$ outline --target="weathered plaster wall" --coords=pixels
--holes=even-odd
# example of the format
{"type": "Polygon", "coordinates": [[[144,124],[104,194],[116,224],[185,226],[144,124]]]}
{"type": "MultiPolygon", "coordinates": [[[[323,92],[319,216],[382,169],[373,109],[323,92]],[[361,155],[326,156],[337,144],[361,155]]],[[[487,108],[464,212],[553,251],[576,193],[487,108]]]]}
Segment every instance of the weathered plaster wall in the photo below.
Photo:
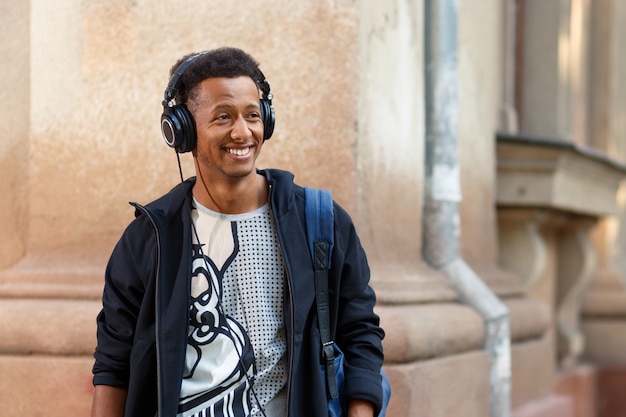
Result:
{"type": "Polygon", "coordinates": [[[493,64],[501,62],[503,27],[502,23],[503,11],[503,2],[498,0],[489,0],[478,2],[459,2],[459,82],[461,86],[459,113],[459,155],[462,201],[460,205],[461,227],[461,245],[463,255],[471,265],[497,264],[497,248],[495,212],[495,204],[484,204],[495,201],[495,147],[494,134],[498,128],[502,79],[501,66],[493,64]]]}
{"type": "MultiPolygon", "coordinates": [[[[317,2],[255,2],[244,7],[238,2],[228,2],[217,8],[200,1],[190,2],[184,7],[172,7],[171,2],[122,1],[90,2],[64,0],[60,2],[32,2],[32,74],[31,168],[29,252],[82,252],[110,247],[133,213],[126,203],[131,200],[146,202],[175,185],[178,179],[174,154],[162,143],[159,130],[160,104],[171,64],[184,53],[227,45],[237,46],[252,53],[259,61],[273,88],[277,118],[275,136],[268,144],[260,164],[294,170],[300,181],[333,187],[338,197],[349,205],[354,196],[354,160],[351,154],[355,138],[356,85],[348,81],[356,77],[355,36],[356,24],[354,2],[323,4],[317,2]],[[332,34],[334,41],[329,43],[323,33],[332,34]]],[[[187,156],[184,174],[191,175],[193,171],[187,156]]]]}
{"type": "MultiPolygon", "coordinates": [[[[609,137],[611,141],[608,151],[609,155],[626,164],[626,81],[623,76],[626,72],[626,52],[622,46],[626,41],[626,28],[623,23],[626,19],[626,3],[613,0],[612,21],[610,25],[613,29],[611,46],[614,59],[611,78],[613,82],[611,90],[610,104],[609,137]]],[[[626,287],[626,188],[623,184],[618,199],[620,211],[618,216],[619,224],[614,219],[611,230],[615,239],[615,248],[612,254],[613,263],[621,275],[622,282],[626,287]]]]}
{"type": "MultiPolygon", "coordinates": [[[[275,135],[266,145],[258,165],[292,170],[301,184],[333,188],[334,195],[354,217],[370,260],[382,318],[387,328],[388,369],[398,393],[391,407],[396,416],[415,415],[418,409],[430,415],[486,415],[488,411],[488,354],[481,348],[484,326],[474,310],[456,303],[456,293],[446,278],[424,265],[421,257],[424,126],[423,79],[423,1],[288,0],[232,1],[215,6],[207,1],[123,0],[96,1],[72,0],[17,2],[0,0],[2,50],[0,97],[6,105],[0,118],[6,128],[0,139],[0,296],[0,399],[8,416],[47,411],[51,415],[86,415],[89,409],[91,352],[95,342],[93,318],[98,309],[104,265],[112,246],[134,214],[127,201],[148,202],[178,183],[175,154],[161,142],[158,119],[169,67],[184,53],[228,45],[243,47],[257,58],[272,87],[277,118],[275,135]],[[36,321],[20,320],[37,297],[36,321]],[[32,373],[46,367],[49,380],[33,384],[32,373]],[[58,397],[73,398],[58,409],[44,408],[58,397]],[[6,283],[30,284],[8,292],[6,283]],[[42,321],[51,325],[44,335],[38,327],[42,321]]],[[[494,135],[498,125],[502,80],[502,3],[496,0],[459,3],[459,81],[461,90],[459,119],[460,217],[462,254],[483,278],[504,289],[496,262],[499,248],[496,236],[494,135]]],[[[572,108],[566,105],[572,91],[562,85],[553,53],[561,15],[550,3],[528,0],[545,9],[534,20],[537,49],[549,59],[536,62],[524,73],[537,83],[530,85],[525,109],[537,112],[524,126],[544,134],[569,135],[572,108]],[[557,108],[556,118],[540,113],[547,108],[557,108]]],[[[553,342],[536,323],[538,316],[530,304],[517,303],[511,333],[524,343],[513,345],[515,404],[546,394],[552,374],[553,342]]],[[[621,118],[614,118],[614,155],[620,155],[621,118]]],[[[189,155],[182,158],[186,177],[194,173],[189,155]]],[[[545,273],[554,275],[554,254],[549,254],[545,273]]],[[[541,293],[552,300],[555,290],[552,286],[541,293]]],[[[624,107],[616,93],[613,109],[624,107]]],[[[622,73],[624,56],[614,61],[622,73]]],[[[622,22],[625,6],[616,5],[622,22]]]]}
{"type": "Polygon", "coordinates": [[[29,138],[30,86],[28,74],[30,70],[29,55],[29,14],[30,8],[28,2],[13,2],[9,0],[0,0],[0,13],[3,17],[0,27],[0,54],[3,58],[0,62],[0,102],[4,104],[0,119],[4,128],[0,134],[0,269],[5,268],[16,262],[24,255],[26,244],[28,198],[29,138]]]}
{"type": "Polygon", "coordinates": [[[358,207],[355,214],[363,243],[368,251],[374,282],[384,284],[377,286],[383,299],[440,299],[450,295],[437,289],[441,285],[432,277],[435,273],[424,267],[421,260],[422,184],[424,177],[424,159],[423,32],[423,6],[421,2],[388,1],[384,2],[360,2],[359,13],[359,112],[356,157],[358,176],[358,207]]]}
{"type": "MultiPolygon", "coordinates": [[[[171,65],[185,53],[227,45],[241,47],[257,58],[272,87],[277,117],[277,128],[258,164],[292,170],[301,184],[329,187],[350,212],[355,212],[356,180],[355,146],[357,109],[357,1],[272,1],[212,3],[196,0],[182,2],[135,0],[84,1],[74,0],[15,2],[0,0],[1,70],[0,97],[5,105],[0,117],[4,129],[0,143],[0,313],[0,398],[5,416],[37,414],[58,415],[87,415],[90,407],[92,354],[95,341],[95,315],[98,310],[105,263],[115,242],[134,214],[127,201],[149,202],[179,182],[175,154],[162,143],[159,127],[161,101],[171,65]],[[33,381],[32,375],[45,368],[46,379],[33,381]],[[36,314],[24,318],[36,304],[36,314]]],[[[194,174],[190,156],[182,157],[186,177],[194,174]]]]}

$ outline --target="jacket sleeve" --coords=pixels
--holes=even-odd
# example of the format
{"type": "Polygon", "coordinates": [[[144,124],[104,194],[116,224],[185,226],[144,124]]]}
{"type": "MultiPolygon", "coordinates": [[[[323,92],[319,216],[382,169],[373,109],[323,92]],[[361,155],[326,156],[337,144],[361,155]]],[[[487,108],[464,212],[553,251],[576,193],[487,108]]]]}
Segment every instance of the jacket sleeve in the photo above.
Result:
{"type": "Polygon", "coordinates": [[[102,300],[102,308],[97,317],[97,345],[94,356],[95,360],[93,368],[93,384],[127,387],[130,373],[130,360],[134,342],[136,328],[144,298],[146,287],[154,275],[154,262],[156,251],[156,238],[145,216],[140,216],[129,225],[115,247],[108,263],[105,274],[105,283],[102,300]]]}
{"type": "Polygon", "coordinates": [[[380,370],[384,359],[381,341],[384,336],[384,331],[379,325],[379,317],[373,312],[376,301],[375,293],[369,285],[370,272],[365,253],[352,222],[347,213],[339,206],[335,204],[335,247],[333,254],[331,274],[339,288],[335,296],[338,302],[336,340],[345,355],[345,396],[347,401],[354,399],[367,400],[375,404],[376,416],[382,405],[382,394],[380,370]]]}

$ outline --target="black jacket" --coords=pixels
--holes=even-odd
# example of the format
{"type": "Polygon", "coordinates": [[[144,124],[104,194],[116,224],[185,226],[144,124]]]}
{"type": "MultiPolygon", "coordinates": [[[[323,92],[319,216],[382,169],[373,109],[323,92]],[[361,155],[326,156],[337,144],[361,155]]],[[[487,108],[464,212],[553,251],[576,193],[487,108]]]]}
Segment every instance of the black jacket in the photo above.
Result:
{"type": "MultiPolygon", "coordinates": [[[[103,308],[98,316],[98,345],[95,352],[94,383],[128,388],[126,417],[153,417],[160,410],[159,415],[165,417],[176,416],[186,349],[191,262],[191,230],[189,210],[194,179],[190,179],[159,199],[143,207],[135,204],[137,217],[128,227],[115,247],[106,269],[103,308]]],[[[288,408],[290,417],[327,416],[325,386],[320,376],[321,352],[316,312],[312,262],[306,238],[303,189],[293,183],[293,174],[278,170],[261,171],[268,179],[270,186],[270,201],[286,269],[284,312],[288,358],[288,408]]],[[[335,203],[335,243],[329,280],[329,294],[332,334],[347,358],[345,399],[367,399],[380,408],[382,398],[380,369],[383,359],[381,340],[384,334],[374,313],[375,295],[369,284],[369,266],[352,222],[347,213],[335,203]]]]}

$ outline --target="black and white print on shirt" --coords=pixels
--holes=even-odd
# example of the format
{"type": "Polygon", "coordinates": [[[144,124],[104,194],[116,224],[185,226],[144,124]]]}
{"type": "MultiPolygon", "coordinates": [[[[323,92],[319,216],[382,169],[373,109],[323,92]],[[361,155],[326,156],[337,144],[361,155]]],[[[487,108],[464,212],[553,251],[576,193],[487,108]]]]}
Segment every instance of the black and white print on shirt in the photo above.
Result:
{"type": "Polygon", "coordinates": [[[178,417],[237,416],[259,416],[266,407],[279,410],[276,415],[283,415],[286,404],[283,388],[286,383],[286,346],[283,315],[284,264],[278,246],[278,240],[269,205],[248,213],[237,215],[227,215],[213,212],[197,202],[192,216],[201,246],[194,235],[193,247],[188,337],[184,376],[181,387],[178,417]]]}
{"type": "Polygon", "coordinates": [[[246,374],[252,379],[254,375],[254,355],[251,343],[245,330],[239,323],[223,313],[220,299],[222,280],[218,277],[221,273],[212,260],[202,256],[201,245],[193,244],[192,278],[193,286],[199,293],[192,294],[192,301],[190,305],[190,319],[185,372],[178,415],[203,417],[218,416],[236,416],[249,415],[251,408],[249,391],[251,386],[246,374]],[[192,382],[194,378],[197,382],[203,379],[211,385],[212,389],[206,390],[206,385],[192,382]],[[202,367],[197,367],[202,362],[202,367]],[[245,368],[243,372],[242,363],[245,368]]]}

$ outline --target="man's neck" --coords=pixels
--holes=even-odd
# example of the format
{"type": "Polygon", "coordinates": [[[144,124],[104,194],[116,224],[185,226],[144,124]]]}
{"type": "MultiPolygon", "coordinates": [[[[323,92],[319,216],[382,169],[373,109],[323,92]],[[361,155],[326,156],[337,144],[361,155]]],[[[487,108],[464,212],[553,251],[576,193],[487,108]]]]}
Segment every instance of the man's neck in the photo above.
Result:
{"type": "Polygon", "coordinates": [[[204,206],[214,211],[225,214],[238,214],[250,212],[266,204],[268,200],[268,188],[266,178],[255,173],[246,178],[236,179],[229,179],[222,181],[206,181],[198,171],[196,181],[192,191],[195,198],[204,206]]]}

